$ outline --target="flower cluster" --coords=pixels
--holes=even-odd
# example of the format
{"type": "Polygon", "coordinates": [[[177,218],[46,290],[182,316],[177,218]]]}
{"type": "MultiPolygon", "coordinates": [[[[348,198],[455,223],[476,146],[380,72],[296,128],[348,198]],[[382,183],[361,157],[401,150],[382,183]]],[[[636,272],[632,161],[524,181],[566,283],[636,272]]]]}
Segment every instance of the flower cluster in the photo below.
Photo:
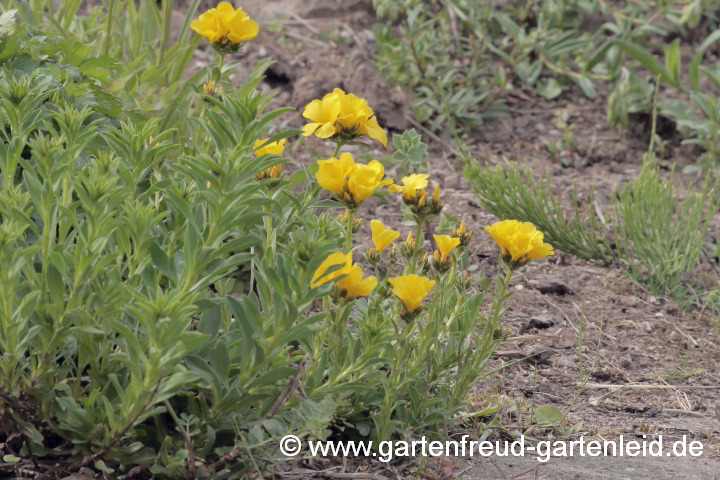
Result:
{"type": "Polygon", "coordinates": [[[347,94],[337,87],[333,92],[327,94],[321,99],[314,100],[306,106],[303,115],[307,119],[313,123],[306,124],[303,130],[305,136],[315,135],[321,138],[329,138],[340,143],[346,143],[354,140],[363,134],[386,145],[388,140],[386,132],[380,127],[372,109],[366,100],[351,94],[347,94]]]}
{"type": "Polygon", "coordinates": [[[394,184],[389,186],[389,191],[393,193],[402,193],[404,202],[411,210],[415,215],[423,217],[440,213],[444,205],[440,200],[440,190],[439,183],[434,189],[430,201],[427,201],[427,197],[425,189],[428,184],[429,174],[413,174],[402,178],[403,185],[398,185],[394,184]]]}
{"type": "Polygon", "coordinates": [[[379,162],[373,159],[368,165],[356,163],[351,153],[343,153],[337,158],[333,157],[325,160],[317,160],[318,169],[316,176],[318,183],[324,188],[334,193],[349,209],[353,209],[374,193],[376,189],[392,183],[392,179],[384,180],[384,166],[379,162]]]}
{"type": "Polygon", "coordinates": [[[259,25],[241,8],[234,9],[230,2],[222,1],[215,7],[203,13],[191,23],[191,28],[196,32],[206,38],[219,52],[226,53],[237,51],[241,43],[255,38],[259,31],[259,25]]]}
{"type": "Polygon", "coordinates": [[[501,249],[503,260],[514,268],[521,266],[533,259],[541,258],[553,255],[552,245],[544,242],[544,234],[536,229],[535,225],[529,222],[520,222],[516,220],[503,220],[485,228],[501,249]]]}
{"type": "MultiPolygon", "coordinates": [[[[380,126],[373,110],[365,99],[337,88],[320,98],[312,101],[304,108],[303,117],[310,121],[303,127],[303,135],[329,139],[337,145],[331,157],[317,161],[316,181],[321,187],[333,193],[347,207],[342,218],[345,227],[346,238],[344,251],[331,253],[314,272],[311,282],[312,289],[333,281],[332,296],[337,302],[369,295],[379,283],[375,276],[365,276],[363,267],[352,262],[352,237],[363,225],[362,219],[355,218],[356,209],[379,188],[386,186],[391,193],[401,193],[404,204],[408,207],[415,221],[417,239],[411,231],[399,248],[406,260],[402,275],[388,278],[396,260],[398,248],[392,243],[400,237],[400,232],[387,227],[379,220],[371,220],[372,241],[375,246],[367,251],[366,260],[378,271],[381,258],[391,244],[387,274],[382,284],[387,282],[403,307],[400,317],[409,322],[423,310],[423,302],[438,282],[445,288],[456,282],[456,249],[468,247],[473,235],[464,221],[452,229],[451,235],[432,235],[436,248],[431,255],[423,249],[423,229],[428,218],[440,213],[444,206],[440,198],[440,186],[436,184],[430,195],[425,191],[429,184],[429,174],[415,173],[402,178],[401,184],[394,184],[392,179],[386,179],[384,166],[376,159],[364,164],[356,162],[351,153],[340,151],[344,145],[357,144],[358,137],[367,136],[387,146],[388,139],[385,130],[380,126]],[[436,280],[424,275],[432,270],[436,273],[436,280]]],[[[220,53],[221,63],[224,54],[237,50],[239,44],[257,36],[259,27],[242,8],[235,9],[229,2],[222,2],[192,22],[192,29],[207,38],[220,53]]],[[[552,246],[543,242],[543,235],[531,223],[506,220],[485,228],[501,248],[502,258],[511,271],[533,259],[553,255],[552,246]]],[[[284,154],[285,139],[275,142],[257,139],[254,146],[256,156],[284,154]]],[[[256,174],[258,180],[282,177],[282,165],[278,163],[256,174]]],[[[204,94],[218,98],[222,92],[215,78],[202,85],[204,94]]],[[[470,288],[471,278],[466,270],[457,284],[470,288]]],[[[268,239],[273,225],[268,221],[268,239]]]]}

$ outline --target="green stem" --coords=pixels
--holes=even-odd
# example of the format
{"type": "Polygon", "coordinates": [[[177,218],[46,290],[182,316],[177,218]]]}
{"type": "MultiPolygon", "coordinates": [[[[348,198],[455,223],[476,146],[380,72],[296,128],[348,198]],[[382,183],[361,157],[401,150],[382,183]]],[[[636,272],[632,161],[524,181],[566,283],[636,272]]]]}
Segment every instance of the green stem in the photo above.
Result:
{"type": "Polygon", "coordinates": [[[103,51],[103,56],[109,56],[109,52],[113,25],[117,0],[110,0],[108,8],[108,15],[106,27],[106,37],[104,46],[103,51]]]}
{"type": "Polygon", "coordinates": [[[173,5],[173,0],[163,0],[163,20],[164,24],[162,41],[161,44],[160,53],[158,59],[158,65],[162,65],[164,58],[166,52],[170,42],[171,26],[172,11],[173,5]]]}
{"type": "Polygon", "coordinates": [[[336,145],[335,149],[332,156],[333,158],[337,158],[340,152],[340,150],[344,144],[342,142],[338,141],[336,145]]]}
{"type": "Polygon", "coordinates": [[[346,227],[346,236],[345,253],[349,253],[352,248],[353,228],[354,224],[355,210],[348,209],[348,217],[346,227]]]}
{"type": "Polygon", "coordinates": [[[265,212],[268,214],[264,217],[264,221],[266,232],[266,252],[269,251],[271,256],[274,255],[273,234],[273,223],[272,210],[273,212],[272,204],[268,204],[264,206],[265,212]]]}
{"type": "Polygon", "coordinates": [[[425,221],[425,217],[417,218],[417,223],[415,235],[415,245],[413,253],[412,260],[409,273],[412,274],[416,273],[415,271],[419,252],[422,251],[423,240],[421,240],[423,228],[425,221]]]}

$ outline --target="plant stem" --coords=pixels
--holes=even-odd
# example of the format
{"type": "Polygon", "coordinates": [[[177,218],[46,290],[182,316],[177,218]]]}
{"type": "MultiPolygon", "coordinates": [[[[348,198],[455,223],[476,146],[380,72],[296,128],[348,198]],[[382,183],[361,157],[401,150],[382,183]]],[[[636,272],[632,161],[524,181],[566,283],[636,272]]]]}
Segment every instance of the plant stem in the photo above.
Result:
{"type": "Polygon", "coordinates": [[[414,274],[416,268],[418,253],[422,250],[422,246],[424,239],[421,242],[421,237],[423,234],[423,227],[426,219],[425,217],[421,217],[417,219],[417,223],[415,235],[415,245],[413,253],[412,260],[409,272],[410,274],[414,274]]]}
{"type": "Polygon", "coordinates": [[[348,217],[346,227],[346,236],[345,253],[349,253],[351,251],[352,247],[353,228],[354,224],[355,210],[351,209],[348,209],[348,217]]]}
{"type": "Polygon", "coordinates": [[[116,5],[117,5],[117,0],[110,0],[108,8],[108,15],[106,27],[106,37],[103,52],[104,57],[109,55],[110,44],[116,5]]]}
{"type": "Polygon", "coordinates": [[[335,149],[332,156],[333,158],[337,158],[337,157],[340,152],[341,147],[344,145],[342,142],[338,141],[336,145],[335,149]]]}
{"type": "Polygon", "coordinates": [[[268,214],[264,217],[264,221],[266,232],[266,252],[269,251],[271,256],[274,255],[273,236],[273,220],[272,213],[273,209],[271,204],[269,204],[264,206],[265,212],[268,214]]]}
{"type": "Polygon", "coordinates": [[[160,53],[158,59],[158,65],[161,65],[170,42],[171,26],[172,11],[173,5],[173,0],[163,0],[163,23],[164,21],[163,30],[163,35],[160,49],[160,53]]]}

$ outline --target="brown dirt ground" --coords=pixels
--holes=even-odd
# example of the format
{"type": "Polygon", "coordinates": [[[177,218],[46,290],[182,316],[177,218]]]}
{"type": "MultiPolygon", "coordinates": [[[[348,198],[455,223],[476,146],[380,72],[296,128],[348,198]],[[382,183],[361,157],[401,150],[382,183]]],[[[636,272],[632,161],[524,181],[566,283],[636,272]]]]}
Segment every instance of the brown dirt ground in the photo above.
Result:
{"type": "MultiPolygon", "coordinates": [[[[552,405],[568,413],[565,430],[545,431],[534,429],[528,433],[540,437],[574,438],[580,436],[611,440],[621,435],[664,435],[674,439],[686,435],[705,443],[703,462],[672,462],[672,469],[664,459],[608,467],[577,460],[556,462],[561,468],[501,460],[490,466],[486,461],[432,460],[426,468],[409,469],[426,478],[450,478],[459,474],[472,478],[711,478],[710,472],[720,473],[720,420],[715,413],[720,403],[720,329],[710,313],[697,308],[688,310],[673,302],[654,297],[641,286],[630,281],[619,266],[605,267],[560,253],[551,259],[527,265],[512,286],[511,308],[505,322],[514,338],[502,344],[493,361],[497,364],[533,355],[477,386],[472,401],[478,410],[495,403],[502,406],[501,423],[513,431],[526,431],[532,405],[552,405]],[[582,367],[590,375],[583,386],[582,367]],[[566,431],[571,425],[577,428],[571,435],[566,431]],[[645,389],[626,385],[653,385],[645,389]]],[[[301,112],[305,104],[338,86],[368,99],[383,126],[396,133],[409,127],[408,92],[390,84],[375,71],[371,28],[375,20],[370,1],[317,1],[275,0],[245,7],[269,26],[283,25],[278,32],[266,27],[244,55],[244,65],[268,55],[276,60],[264,87],[278,90],[277,105],[292,105],[301,112]]],[[[501,165],[513,160],[524,162],[538,172],[549,171],[556,191],[568,199],[573,183],[582,194],[595,187],[599,206],[608,215],[613,188],[639,174],[647,144],[648,119],[638,118],[628,133],[610,128],[605,117],[606,96],[587,101],[578,91],[568,91],[552,102],[520,88],[507,95],[511,115],[472,131],[466,139],[475,158],[501,165]],[[551,158],[544,140],[563,138],[551,123],[557,114],[573,125],[577,146],[573,152],[564,152],[566,167],[551,158]]],[[[472,257],[481,271],[491,276],[495,269],[495,247],[481,228],[497,219],[477,205],[462,172],[463,164],[447,147],[447,143],[431,141],[431,180],[442,185],[446,212],[465,219],[475,233],[472,257]]],[[[360,213],[367,219],[377,218],[404,231],[397,198],[385,200],[373,198],[360,213]]],[[[699,152],[683,147],[670,126],[659,132],[668,140],[666,166],[692,164],[699,152]]],[[[299,139],[292,148],[298,163],[311,163],[307,146],[323,151],[327,146],[315,140],[299,139]]],[[[288,126],[299,127],[304,123],[299,114],[287,116],[288,126]]],[[[209,57],[200,53],[194,67],[201,68],[209,57]]],[[[712,237],[720,236],[720,222],[715,218],[712,237]]],[[[365,227],[360,234],[369,245],[369,228],[365,227]]],[[[706,274],[717,277],[718,268],[714,265],[706,274]]],[[[390,153],[379,148],[374,154],[380,156],[390,153]]],[[[697,180],[680,176],[684,182],[697,180]]]]}

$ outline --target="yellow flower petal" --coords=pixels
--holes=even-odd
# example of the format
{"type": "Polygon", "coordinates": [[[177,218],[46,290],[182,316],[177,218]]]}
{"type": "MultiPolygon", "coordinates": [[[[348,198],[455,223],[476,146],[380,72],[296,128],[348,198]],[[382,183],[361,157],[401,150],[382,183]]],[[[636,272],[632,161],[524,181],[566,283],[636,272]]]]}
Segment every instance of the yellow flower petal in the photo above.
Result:
{"type": "Polygon", "coordinates": [[[442,235],[434,234],[433,237],[434,238],[441,256],[441,260],[446,260],[453,249],[457,247],[460,243],[460,239],[451,237],[447,235],[442,235]]]}
{"type": "Polygon", "coordinates": [[[339,159],[334,157],[326,160],[317,160],[318,168],[316,175],[316,180],[322,187],[337,194],[342,194],[346,184],[347,178],[356,167],[354,160],[351,154],[346,152],[341,154],[339,159]]]}
{"type": "Polygon", "coordinates": [[[261,148],[260,147],[268,141],[259,139],[255,141],[254,147],[256,156],[261,156],[267,154],[275,154],[280,155],[284,153],[284,147],[287,139],[283,139],[278,142],[273,142],[266,145],[261,148]]]}
{"type": "Polygon", "coordinates": [[[395,240],[400,237],[400,232],[387,228],[380,220],[372,220],[371,222],[372,240],[377,251],[382,251],[395,240]]]}
{"type": "Polygon", "coordinates": [[[537,258],[542,258],[547,256],[554,255],[551,244],[544,243],[544,236],[531,222],[520,222],[516,220],[503,220],[485,228],[501,249],[503,255],[508,255],[515,261],[526,261],[537,258]]]}
{"type": "Polygon", "coordinates": [[[352,263],[352,253],[335,252],[329,255],[316,270],[312,278],[311,288],[315,288],[342,275],[348,274],[350,271],[352,263]],[[341,267],[329,273],[326,273],[329,268],[338,265],[341,267]]]}
{"type": "Polygon", "coordinates": [[[337,282],[338,286],[346,290],[347,294],[347,297],[352,298],[366,296],[370,294],[377,284],[377,280],[374,276],[364,277],[364,269],[359,265],[353,265],[350,269],[347,276],[337,282]]]}
{"type": "Polygon", "coordinates": [[[404,303],[406,311],[409,313],[413,312],[422,305],[424,299],[429,293],[436,282],[426,277],[413,274],[409,274],[392,278],[388,280],[392,286],[393,294],[397,297],[404,303]]]}
{"type": "Polygon", "coordinates": [[[335,126],[331,123],[326,123],[320,127],[315,133],[320,138],[328,138],[333,136],[336,132],[335,126]]]}

